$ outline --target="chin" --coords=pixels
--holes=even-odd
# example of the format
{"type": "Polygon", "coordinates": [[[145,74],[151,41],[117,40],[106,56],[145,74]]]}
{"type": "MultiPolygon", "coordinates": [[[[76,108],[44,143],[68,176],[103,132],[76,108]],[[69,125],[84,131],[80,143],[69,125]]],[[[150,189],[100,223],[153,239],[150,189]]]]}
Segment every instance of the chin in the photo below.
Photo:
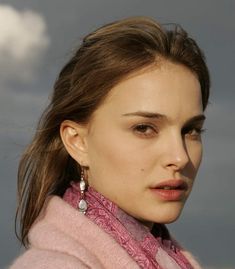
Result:
{"type": "Polygon", "coordinates": [[[164,224],[169,224],[175,222],[180,216],[180,214],[177,214],[179,215],[169,217],[164,220],[166,221],[160,222],[164,224]]]}
{"type": "Polygon", "coordinates": [[[181,208],[170,208],[162,210],[161,214],[159,214],[159,210],[157,215],[155,211],[155,218],[151,221],[158,223],[165,224],[169,224],[174,222],[180,217],[183,207],[179,207],[181,208]]]}

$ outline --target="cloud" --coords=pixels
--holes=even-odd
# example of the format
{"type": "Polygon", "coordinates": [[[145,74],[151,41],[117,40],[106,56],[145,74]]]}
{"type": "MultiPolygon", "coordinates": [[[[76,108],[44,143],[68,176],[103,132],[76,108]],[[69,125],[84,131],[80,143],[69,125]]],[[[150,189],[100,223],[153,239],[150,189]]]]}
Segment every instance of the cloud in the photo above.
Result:
{"type": "Polygon", "coordinates": [[[0,76],[1,82],[16,81],[21,81],[25,82],[32,80],[35,74],[35,72],[40,63],[40,60],[50,44],[50,39],[47,33],[47,27],[45,21],[41,15],[33,11],[29,10],[19,11],[8,5],[0,5],[0,16],[1,20],[0,27],[0,59],[1,57],[0,66],[0,76]]]}

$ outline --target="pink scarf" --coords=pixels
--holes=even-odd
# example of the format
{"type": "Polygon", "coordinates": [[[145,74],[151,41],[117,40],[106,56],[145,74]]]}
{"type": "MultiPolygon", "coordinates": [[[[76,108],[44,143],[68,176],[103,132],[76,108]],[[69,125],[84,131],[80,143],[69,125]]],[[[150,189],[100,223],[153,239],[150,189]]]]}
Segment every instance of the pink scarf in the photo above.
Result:
{"type": "MultiPolygon", "coordinates": [[[[156,269],[193,269],[193,268],[188,261],[185,256],[181,253],[181,249],[177,243],[173,240],[171,238],[165,225],[155,224],[151,230],[139,221],[126,213],[115,204],[90,187],[88,187],[88,190],[85,195],[88,205],[88,209],[85,215],[116,240],[138,264],[141,268],[156,269]]],[[[70,187],[66,191],[63,198],[66,201],[76,209],[80,198],[80,194],[79,183],[72,183],[70,187]]]]}

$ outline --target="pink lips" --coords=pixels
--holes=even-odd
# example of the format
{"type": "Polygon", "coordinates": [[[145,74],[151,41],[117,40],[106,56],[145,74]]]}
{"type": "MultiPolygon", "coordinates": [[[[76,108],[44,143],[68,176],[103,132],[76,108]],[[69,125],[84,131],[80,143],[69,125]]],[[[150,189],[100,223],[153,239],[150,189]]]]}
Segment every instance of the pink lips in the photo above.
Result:
{"type": "Polygon", "coordinates": [[[183,197],[185,197],[185,192],[187,191],[188,187],[187,183],[180,179],[169,179],[171,180],[166,180],[159,183],[150,188],[153,193],[154,193],[163,200],[170,201],[177,201],[182,200],[183,197]]]}

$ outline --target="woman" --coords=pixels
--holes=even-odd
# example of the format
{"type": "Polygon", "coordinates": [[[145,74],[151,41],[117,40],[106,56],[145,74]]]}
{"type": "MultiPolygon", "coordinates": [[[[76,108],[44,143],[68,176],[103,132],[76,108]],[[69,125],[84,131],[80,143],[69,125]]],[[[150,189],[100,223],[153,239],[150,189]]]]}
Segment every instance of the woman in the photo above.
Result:
{"type": "Polygon", "coordinates": [[[202,157],[202,147],[201,136],[209,94],[209,75],[203,54],[193,39],[180,27],[168,31],[151,19],[143,17],[136,17],[122,20],[104,26],[85,37],[79,49],[62,70],[56,82],[51,102],[40,121],[34,139],[22,157],[19,168],[19,208],[18,212],[21,222],[21,241],[28,249],[22,256],[18,258],[11,268],[160,268],[165,269],[200,268],[195,259],[178,245],[169,233],[165,225],[174,221],[178,218],[189,195],[202,157]]]}

